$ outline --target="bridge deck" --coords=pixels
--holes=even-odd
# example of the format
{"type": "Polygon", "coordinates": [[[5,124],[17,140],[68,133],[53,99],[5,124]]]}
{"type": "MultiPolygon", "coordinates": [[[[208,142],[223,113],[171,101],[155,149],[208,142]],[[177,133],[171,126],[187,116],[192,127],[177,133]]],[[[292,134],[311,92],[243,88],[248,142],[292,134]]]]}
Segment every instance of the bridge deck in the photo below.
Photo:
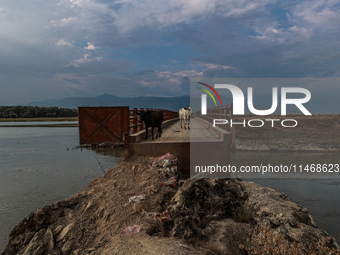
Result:
{"type": "MultiPolygon", "coordinates": [[[[187,130],[181,129],[179,120],[163,128],[163,132],[162,137],[154,140],[151,139],[151,134],[147,140],[139,140],[139,142],[130,144],[130,151],[140,155],[163,155],[168,152],[170,152],[178,156],[182,166],[183,176],[188,177],[190,176],[190,171],[194,171],[194,165],[213,165],[217,163],[220,165],[226,165],[231,162],[230,155],[230,133],[218,128],[213,128],[211,124],[199,118],[192,118],[190,125],[191,129],[187,130]]],[[[153,131],[156,133],[157,128],[153,131]]],[[[143,139],[145,135],[143,132],[143,139]]]]}
{"type": "MultiPolygon", "coordinates": [[[[192,118],[190,124],[190,130],[186,129],[181,129],[180,124],[180,120],[164,128],[163,129],[162,137],[152,141],[151,136],[146,140],[141,141],[140,143],[166,143],[177,142],[181,142],[212,141],[221,141],[217,134],[213,132],[208,128],[204,125],[203,125],[201,121],[196,118],[192,118]]],[[[156,135],[156,128],[153,133],[156,135]]]]}

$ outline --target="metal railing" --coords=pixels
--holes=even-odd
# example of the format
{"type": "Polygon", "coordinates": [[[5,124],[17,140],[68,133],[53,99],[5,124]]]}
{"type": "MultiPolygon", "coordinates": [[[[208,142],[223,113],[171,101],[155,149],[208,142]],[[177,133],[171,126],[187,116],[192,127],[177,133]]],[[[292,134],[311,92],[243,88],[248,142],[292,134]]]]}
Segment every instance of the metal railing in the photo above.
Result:
{"type": "Polygon", "coordinates": [[[214,119],[224,119],[228,120],[228,124],[220,124],[217,126],[231,133],[231,139],[232,145],[236,145],[236,132],[235,125],[231,126],[230,128],[230,124],[233,118],[233,104],[230,105],[220,106],[212,108],[207,109],[207,114],[202,116],[201,112],[198,112],[198,116],[203,119],[207,120],[209,122],[213,122],[214,119]]]}

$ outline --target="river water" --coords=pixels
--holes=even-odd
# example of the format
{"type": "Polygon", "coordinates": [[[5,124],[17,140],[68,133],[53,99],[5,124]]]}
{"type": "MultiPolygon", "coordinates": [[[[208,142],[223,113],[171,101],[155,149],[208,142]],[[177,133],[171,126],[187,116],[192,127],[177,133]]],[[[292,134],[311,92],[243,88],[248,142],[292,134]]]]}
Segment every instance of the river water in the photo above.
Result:
{"type": "MultiPolygon", "coordinates": [[[[289,199],[309,209],[309,213],[313,216],[317,226],[329,233],[340,243],[340,173],[332,173],[333,178],[261,178],[245,179],[243,180],[253,181],[265,186],[273,188],[288,195],[289,199]]],[[[255,152],[237,152],[232,154],[232,163],[237,166],[242,165],[258,165],[259,163],[269,163],[273,165],[278,165],[282,164],[286,165],[291,164],[326,163],[340,164],[340,157],[339,152],[255,152]]]]}
{"type": "MultiPolygon", "coordinates": [[[[98,162],[99,161],[104,170],[115,166],[120,160],[120,154],[123,149],[115,149],[96,151],[85,149],[71,149],[79,144],[78,132],[78,128],[70,127],[0,127],[0,253],[5,248],[11,228],[23,217],[32,211],[58,200],[68,197],[87,186],[92,180],[103,175],[103,171],[98,162]]],[[[34,124],[46,124],[46,122],[42,123],[34,122],[34,124]]]]}
{"type": "MultiPolygon", "coordinates": [[[[0,252],[5,248],[10,230],[19,220],[30,212],[43,206],[72,195],[85,187],[94,179],[103,175],[103,171],[98,163],[98,160],[105,170],[114,166],[119,162],[122,149],[112,149],[99,151],[72,149],[79,144],[78,128],[70,127],[0,127],[0,252]]],[[[309,209],[318,226],[330,233],[335,238],[340,242],[340,178],[326,179],[257,179],[252,180],[266,186],[271,187],[287,194],[290,199],[309,209]]],[[[232,155],[232,160],[234,165],[246,164],[251,165],[262,161],[281,162],[284,158],[286,163],[297,158],[301,159],[305,162],[314,162],[318,159],[322,161],[326,158],[331,161],[340,163],[339,153],[304,153],[266,152],[237,152],[232,155]]]]}

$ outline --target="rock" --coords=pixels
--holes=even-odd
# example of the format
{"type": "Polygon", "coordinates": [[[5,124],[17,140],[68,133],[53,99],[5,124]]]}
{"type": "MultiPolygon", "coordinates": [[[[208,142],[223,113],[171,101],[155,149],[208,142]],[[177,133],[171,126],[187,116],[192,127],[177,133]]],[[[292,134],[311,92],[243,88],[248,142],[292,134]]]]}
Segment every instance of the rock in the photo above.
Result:
{"type": "Polygon", "coordinates": [[[39,226],[43,225],[44,222],[46,218],[46,214],[42,209],[38,209],[34,214],[34,221],[37,227],[41,227],[39,226]]]}
{"type": "Polygon", "coordinates": [[[115,187],[119,186],[117,184],[117,181],[115,179],[112,183],[113,186],[115,187]]]}
{"type": "Polygon", "coordinates": [[[142,210],[147,211],[148,211],[149,207],[148,203],[147,201],[143,201],[139,203],[134,203],[132,206],[132,207],[134,211],[135,212],[137,212],[140,213],[144,211],[142,210]]]}
{"type": "Polygon", "coordinates": [[[61,250],[62,254],[70,254],[70,250],[71,251],[73,246],[73,242],[72,241],[68,241],[62,246],[61,250]]]}
{"type": "Polygon", "coordinates": [[[75,249],[77,250],[74,250],[72,254],[74,255],[78,255],[80,251],[80,249],[75,249]]]}
{"type": "Polygon", "coordinates": [[[31,228],[33,224],[34,220],[34,213],[30,213],[30,214],[22,219],[12,230],[10,234],[10,239],[13,238],[18,235],[25,232],[26,230],[31,228]]]}
{"type": "Polygon", "coordinates": [[[32,254],[33,255],[42,255],[43,254],[45,249],[44,250],[44,245],[42,244],[41,243],[32,254]]]}
{"type": "Polygon", "coordinates": [[[147,185],[148,183],[148,181],[143,181],[139,183],[139,186],[142,187],[147,185]]]}
{"type": "Polygon", "coordinates": [[[340,254],[338,249],[334,240],[330,239],[328,234],[315,226],[311,216],[308,214],[308,210],[291,201],[281,193],[252,182],[243,182],[243,185],[248,195],[247,205],[254,210],[255,221],[262,224],[254,224],[253,229],[248,241],[243,244],[245,251],[249,254],[336,254],[340,254]]]}
{"type": "Polygon", "coordinates": [[[23,233],[19,235],[13,240],[12,244],[13,242],[13,245],[19,245],[23,242],[24,242],[25,237],[24,233],[23,233]]]}
{"type": "Polygon", "coordinates": [[[58,202],[61,207],[71,207],[79,203],[79,196],[76,196],[72,197],[62,200],[58,202]]]}
{"type": "Polygon", "coordinates": [[[90,201],[87,205],[84,211],[85,212],[89,209],[90,209],[92,205],[92,201],[90,201]]]}
{"type": "Polygon", "coordinates": [[[60,225],[58,226],[53,230],[53,234],[54,236],[58,235],[63,228],[63,227],[64,226],[60,225]]]}
{"type": "Polygon", "coordinates": [[[72,217],[73,219],[73,214],[71,210],[70,213],[69,211],[67,217],[71,219],[72,217]]]}
{"type": "Polygon", "coordinates": [[[67,234],[74,225],[74,223],[71,223],[63,229],[58,235],[56,238],[56,242],[58,242],[62,240],[67,234]]]}
{"type": "Polygon", "coordinates": [[[48,228],[45,234],[46,241],[47,245],[47,251],[49,252],[53,250],[54,248],[54,240],[53,233],[51,228],[48,228]]]}
{"type": "MultiPolygon", "coordinates": [[[[26,247],[26,248],[23,254],[32,254],[36,252],[38,253],[36,254],[43,254],[41,253],[39,253],[42,248],[40,246],[44,245],[42,243],[43,237],[46,231],[46,229],[41,229],[40,231],[35,233],[33,237],[29,243],[26,247]]],[[[43,252],[43,250],[41,251],[43,252]]]]}
{"type": "Polygon", "coordinates": [[[298,225],[298,221],[294,218],[290,220],[289,221],[289,225],[294,228],[296,228],[298,225]]]}
{"type": "Polygon", "coordinates": [[[30,242],[32,238],[35,234],[34,232],[28,232],[30,233],[26,233],[24,239],[24,244],[26,244],[30,242]]]}
{"type": "Polygon", "coordinates": [[[280,225],[280,221],[278,219],[274,218],[270,218],[268,219],[273,225],[278,226],[280,225]]]}
{"type": "Polygon", "coordinates": [[[146,188],[148,196],[149,195],[151,195],[158,192],[157,186],[156,188],[155,185],[152,185],[146,188]]]}
{"type": "Polygon", "coordinates": [[[303,208],[300,210],[304,213],[308,213],[308,209],[307,208],[303,208]]]}
{"type": "Polygon", "coordinates": [[[272,225],[271,224],[270,222],[266,217],[264,220],[263,218],[262,224],[267,227],[268,226],[272,225]]]}
{"type": "Polygon", "coordinates": [[[280,233],[284,235],[285,233],[286,235],[287,231],[284,227],[280,227],[279,230],[280,233]]]}
{"type": "Polygon", "coordinates": [[[59,207],[58,202],[53,202],[55,203],[52,203],[51,207],[53,210],[57,210],[59,207]]]}

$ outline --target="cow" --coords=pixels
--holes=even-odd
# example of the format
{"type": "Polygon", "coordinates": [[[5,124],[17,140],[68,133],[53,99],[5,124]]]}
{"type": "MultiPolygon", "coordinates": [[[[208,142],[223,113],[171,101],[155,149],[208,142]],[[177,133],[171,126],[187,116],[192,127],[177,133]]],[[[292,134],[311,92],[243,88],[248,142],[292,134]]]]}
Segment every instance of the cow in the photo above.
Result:
{"type": "Polygon", "coordinates": [[[179,111],[180,124],[182,129],[188,129],[186,128],[190,129],[190,117],[192,110],[191,112],[191,107],[189,106],[186,108],[181,108],[179,111]]]}
{"type": "Polygon", "coordinates": [[[156,138],[161,137],[162,132],[163,112],[161,111],[153,111],[147,110],[149,111],[143,111],[139,112],[140,118],[140,122],[144,122],[146,126],[146,134],[145,139],[149,138],[148,137],[148,127],[152,127],[152,140],[154,140],[154,127],[156,127],[158,128],[156,138]]]}

